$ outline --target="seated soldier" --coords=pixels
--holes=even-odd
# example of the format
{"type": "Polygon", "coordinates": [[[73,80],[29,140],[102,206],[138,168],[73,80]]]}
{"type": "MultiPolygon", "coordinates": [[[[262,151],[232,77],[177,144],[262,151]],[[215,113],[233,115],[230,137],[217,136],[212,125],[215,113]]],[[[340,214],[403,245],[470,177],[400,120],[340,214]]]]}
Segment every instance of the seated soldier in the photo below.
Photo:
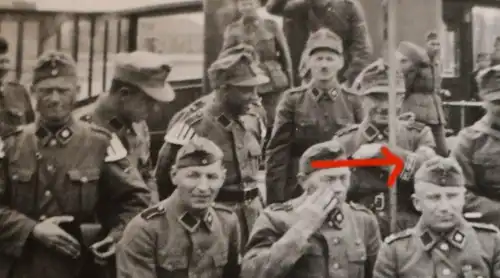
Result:
{"type": "Polygon", "coordinates": [[[137,216],[129,223],[117,248],[117,258],[118,278],[202,277],[211,278],[233,278],[238,277],[239,269],[238,261],[239,255],[239,228],[237,215],[229,208],[214,204],[215,198],[224,181],[226,172],[222,163],[223,159],[223,152],[215,143],[203,137],[198,137],[185,144],[177,153],[176,160],[170,172],[173,181],[177,187],[171,196],[137,216]]]}
{"type": "Polygon", "coordinates": [[[420,277],[462,277],[466,278],[481,277],[500,277],[500,237],[498,229],[491,224],[468,223],[462,215],[462,209],[464,205],[465,183],[463,174],[457,162],[450,158],[434,157],[424,163],[415,176],[415,193],[413,197],[414,206],[422,213],[417,225],[413,228],[389,236],[385,241],[380,250],[373,273],[373,278],[420,277]]]}
{"type": "MultiPolygon", "coordinates": [[[[389,85],[388,67],[382,60],[378,60],[363,70],[354,84],[362,98],[365,118],[361,124],[348,127],[338,132],[334,139],[342,143],[346,150],[348,156],[354,158],[373,158],[381,155],[381,147],[389,143],[389,119],[388,115],[389,107],[388,99],[390,90],[389,85]]],[[[397,148],[390,148],[394,153],[405,160],[405,168],[399,179],[398,194],[398,229],[405,229],[415,224],[418,219],[418,215],[411,206],[410,199],[412,188],[411,182],[413,173],[421,162],[434,155],[435,143],[430,128],[413,120],[413,114],[409,113],[398,117],[396,124],[396,140],[397,148]]],[[[386,237],[390,232],[389,205],[387,181],[388,167],[353,168],[353,186],[349,189],[348,199],[363,204],[376,213],[380,225],[382,236],[386,237]]],[[[402,97],[405,90],[403,77],[398,74],[396,91],[397,95],[397,110],[401,107],[402,97]]]]}

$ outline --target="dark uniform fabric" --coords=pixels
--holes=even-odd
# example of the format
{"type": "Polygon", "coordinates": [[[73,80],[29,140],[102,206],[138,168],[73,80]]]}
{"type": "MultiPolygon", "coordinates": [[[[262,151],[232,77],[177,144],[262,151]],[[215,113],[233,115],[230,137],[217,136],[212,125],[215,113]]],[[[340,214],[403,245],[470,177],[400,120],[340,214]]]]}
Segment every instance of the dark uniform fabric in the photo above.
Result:
{"type": "Polygon", "coordinates": [[[7,79],[0,82],[0,135],[4,135],[14,130],[19,126],[34,122],[35,118],[35,115],[29,93],[25,88],[25,87],[17,82],[7,79]]]}
{"type": "Polygon", "coordinates": [[[297,221],[298,213],[293,209],[297,206],[296,199],[282,204],[274,204],[265,209],[257,220],[253,230],[242,261],[242,278],[272,278],[283,277],[296,278],[329,277],[362,278],[371,277],[372,271],[380,245],[380,239],[377,222],[373,214],[364,207],[353,204],[344,204],[334,211],[321,229],[310,238],[305,238],[300,232],[290,227],[297,221]]]}
{"type": "MultiPolygon", "coordinates": [[[[284,16],[283,29],[289,45],[293,63],[293,69],[298,69],[301,56],[304,50],[304,47],[310,33],[315,31],[322,27],[326,27],[341,37],[343,42],[344,48],[345,65],[343,70],[339,72],[339,78],[341,81],[346,80],[351,84],[360,71],[367,65],[374,60],[372,52],[372,42],[367,30],[365,17],[363,9],[358,0],[331,0],[317,1],[295,0],[269,0],[266,6],[269,13],[280,16],[284,16]]],[[[296,72],[295,85],[300,85],[300,80],[296,72]]]]}
{"type": "Polygon", "coordinates": [[[402,42],[397,50],[411,61],[413,65],[410,71],[405,73],[406,93],[403,103],[402,109],[402,113],[411,112],[415,114],[416,120],[430,126],[436,141],[436,152],[442,156],[448,156],[449,151],[446,144],[445,133],[446,118],[443,110],[441,97],[436,90],[437,84],[435,84],[436,79],[435,74],[434,67],[424,49],[410,42],[402,42]]]}
{"type": "Polygon", "coordinates": [[[85,261],[85,251],[80,259],[73,260],[41,245],[30,236],[35,225],[49,217],[64,215],[74,216],[76,225],[82,232],[81,244],[84,249],[108,234],[116,240],[120,238],[124,227],[132,217],[148,206],[149,193],[138,173],[125,159],[126,151],[117,139],[101,128],[78,121],[71,121],[55,134],[39,124],[31,124],[10,134],[4,138],[0,191],[0,277],[81,277],[86,275],[82,271],[90,271],[92,259],[85,261]],[[102,228],[100,232],[93,230],[87,234],[85,227],[97,226],[92,224],[100,224],[102,228]]]}
{"type": "Polygon", "coordinates": [[[97,102],[90,114],[85,115],[81,117],[82,120],[93,123],[117,135],[124,146],[127,150],[127,157],[134,167],[138,169],[145,183],[152,192],[152,202],[158,202],[156,181],[153,174],[152,162],[150,156],[150,140],[149,129],[145,121],[128,124],[116,117],[116,113],[112,112],[102,101],[109,93],[104,93],[97,102]]]}
{"type": "Polygon", "coordinates": [[[418,277],[462,277],[466,278],[487,277],[500,277],[500,235],[498,229],[492,225],[464,222],[446,235],[440,235],[426,228],[422,223],[418,223],[416,227],[394,234],[387,238],[381,248],[375,265],[373,278],[418,277]]]}
{"type": "Polygon", "coordinates": [[[269,129],[271,129],[274,121],[276,107],[283,92],[291,86],[293,79],[293,71],[289,49],[285,38],[283,32],[274,20],[256,17],[249,19],[242,18],[230,24],[225,31],[222,51],[243,43],[253,46],[257,53],[259,60],[259,65],[269,79],[269,83],[259,86],[257,89],[262,99],[262,103],[267,113],[267,121],[269,129]]]}
{"type": "Polygon", "coordinates": [[[183,210],[179,202],[179,196],[174,194],[154,207],[146,210],[132,220],[127,227],[117,249],[118,278],[151,278],[170,277],[229,278],[237,278],[239,273],[239,234],[237,217],[231,209],[218,205],[211,207],[202,218],[193,215],[183,210]]]}
{"type": "Polygon", "coordinates": [[[296,176],[298,159],[306,149],[317,143],[330,140],[337,131],[349,125],[360,122],[363,118],[361,106],[356,96],[348,93],[343,90],[333,90],[329,92],[322,92],[308,85],[291,89],[286,92],[278,105],[276,119],[270,139],[266,148],[266,172],[267,200],[268,204],[290,200],[297,186],[296,176]]]}

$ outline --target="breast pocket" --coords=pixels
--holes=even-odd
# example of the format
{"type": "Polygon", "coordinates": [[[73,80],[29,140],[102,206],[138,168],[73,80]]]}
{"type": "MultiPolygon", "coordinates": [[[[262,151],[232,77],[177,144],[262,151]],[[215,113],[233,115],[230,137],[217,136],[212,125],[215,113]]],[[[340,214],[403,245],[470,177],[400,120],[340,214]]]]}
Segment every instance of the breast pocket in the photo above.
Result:
{"type": "Polygon", "coordinates": [[[348,258],[349,277],[364,277],[365,275],[365,267],[367,259],[366,248],[364,244],[360,243],[361,244],[357,245],[353,248],[349,248],[347,252],[348,258]]]}
{"type": "Polygon", "coordinates": [[[68,196],[65,200],[67,208],[72,208],[71,211],[72,212],[80,211],[89,212],[93,211],[97,201],[98,197],[98,183],[100,175],[100,169],[96,168],[89,168],[87,169],[72,169],[68,171],[68,177],[72,186],[67,195],[68,196]]]}
{"type": "Polygon", "coordinates": [[[256,140],[251,140],[247,143],[248,151],[248,164],[252,171],[252,173],[256,173],[259,169],[259,167],[262,157],[262,152],[261,147],[256,140]]]}
{"type": "Polygon", "coordinates": [[[11,200],[12,206],[22,213],[30,214],[35,209],[36,197],[36,187],[33,185],[35,184],[34,177],[35,170],[33,169],[13,168],[9,170],[9,176],[11,188],[11,200]]]}
{"type": "Polygon", "coordinates": [[[179,278],[188,276],[188,259],[186,256],[182,256],[176,255],[178,256],[167,256],[163,262],[158,265],[157,270],[157,276],[160,277],[179,278]]]}

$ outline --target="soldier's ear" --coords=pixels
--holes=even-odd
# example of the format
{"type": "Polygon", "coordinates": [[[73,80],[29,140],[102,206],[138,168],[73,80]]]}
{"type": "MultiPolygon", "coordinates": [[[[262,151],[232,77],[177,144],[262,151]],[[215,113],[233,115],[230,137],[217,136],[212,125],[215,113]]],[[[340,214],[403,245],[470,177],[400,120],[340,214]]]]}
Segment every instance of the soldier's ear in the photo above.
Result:
{"type": "Polygon", "coordinates": [[[174,181],[178,171],[177,167],[175,165],[171,167],[170,174],[171,181],[175,184],[175,182],[174,181]]]}
{"type": "Polygon", "coordinates": [[[412,194],[411,197],[414,208],[419,212],[422,212],[422,208],[420,203],[420,199],[414,194],[412,194]]]}

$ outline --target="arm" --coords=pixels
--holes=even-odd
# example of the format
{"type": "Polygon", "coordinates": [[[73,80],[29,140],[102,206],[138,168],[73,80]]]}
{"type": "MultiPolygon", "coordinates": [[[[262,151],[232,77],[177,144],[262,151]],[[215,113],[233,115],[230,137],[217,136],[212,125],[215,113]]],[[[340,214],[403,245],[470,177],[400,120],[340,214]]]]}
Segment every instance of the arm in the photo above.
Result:
{"type": "Polygon", "coordinates": [[[29,238],[37,222],[34,220],[10,207],[9,202],[10,195],[9,182],[6,174],[7,172],[7,164],[4,158],[4,142],[0,141],[1,149],[1,153],[0,162],[2,166],[0,173],[0,253],[4,254],[8,256],[17,257],[21,256],[29,238]]]}
{"type": "Polygon", "coordinates": [[[136,217],[127,225],[122,238],[117,245],[116,250],[116,258],[117,278],[135,278],[139,277],[144,278],[156,278],[155,257],[155,250],[156,250],[154,234],[145,227],[146,223],[141,217],[136,217]]]}
{"type": "Polygon", "coordinates": [[[293,118],[295,107],[292,92],[289,91],[283,95],[277,107],[274,125],[270,138],[266,147],[266,176],[267,198],[267,203],[270,204],[278,202],[283,202],[285,197],[285,190],[288,168],[288,164],[291,160],[291,148],[293,140],[295,124],[294,123],[293,118]]]}
{"type": "Polygon", "coordinates": [[[380,247],[382,241],[379,226],[376,217],[372,214],[370,214],[365,223],[365,242],[367,250],[367,259],[365,268],[366,278],[372,278],[374,266],[375,264],[380,247]]]}
{"type": "Polygon", "coordinates": [[[276,39],[279,49],[280,53],[280,57],[282,61],[282,66],[285,71],[288,75],[290,87],[291,87],[291,84],[294,84],[293,75],[293,67],[292,63],[291,54],[288,44],[283,31],[278,27],[277,23],[273,20],[268,20],[269,24],[271,27],[276,39]]]}
{"type": "Polygon", "coordinates": [[[381,246],[374,268],[373,273],[373,278],[394,278],[399,277],[396,269],[397,261],[396,251],[393,247],[386,243],[381,246]]]}
{"type": "Polygon", "coordinates": [[[304,234],[305,227],[301,227],[302,224],[306,224],[306,221],[300,221],[282,235],[278,231],[278,230],[265,211],[257,219],[250,237],[242,263],[242,278],[270,278],[285,277],[292,269],[295,264],[305,252],[307,249],[309,236],[304,234]]]}

